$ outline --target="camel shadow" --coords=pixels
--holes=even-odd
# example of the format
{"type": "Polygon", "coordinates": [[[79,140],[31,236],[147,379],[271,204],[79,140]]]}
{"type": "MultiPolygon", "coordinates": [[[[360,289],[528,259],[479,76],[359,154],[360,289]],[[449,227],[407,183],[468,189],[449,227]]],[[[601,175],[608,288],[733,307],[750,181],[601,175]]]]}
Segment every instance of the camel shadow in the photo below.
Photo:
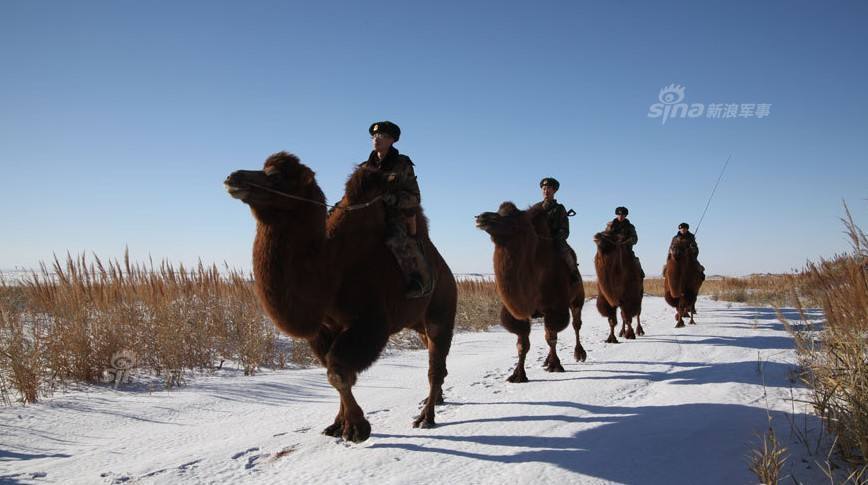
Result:
{"type": "Polygon", "coordinates": [[[784,350],[793,349],[795,345],[793,338],[788,336],[766,336],[762,335],[745,337],[738,337],[716,336],[702,336],[695,339],[674,339],[658,337],[645,338],[643,341],[650,342],[656,342],[680,345],[703,345],[716,346],[739,347],[758,350],[784,350]]]}
{"type": "MultiPolygon", "coordinates": [[[[720,457],[744,455],[757,438],[756,434],[769,427],[769,415],[764,408],[732,404],[697,403],[666,406],[621,407],[615,406],[598,406],[562,401],[545,402],[479,403],[486,406],[509,405],[559,408],[560,414],[537,416],[516,415],[463,421],[468,426],[490,423],[503,423],[502,429],[522,429],[521,424],[543,420],[576,423],[584,428],[569,436],[551,436],[470,434],[464,435],[436,434],[401,435],[373,434],[378,440],[370,448],[390,448],[423,453],[433,453],[507,464],[528,463],[546,463],[576,474],[603,480],[624,483],[670,484],[677,483],[754,483],[756,479],[747,468],[721,463],[720,457]],[[425,444],[405,443],[407,439],[424,440],[425,444]],[[486,452],[474,451],[480,445],[486,446],[486,452]]],[[[788,439],[789,420],[784,413],[770,412],[772,421],[782,439],[788,439]]],[[[814,416],[796,415],[797,423],[807,419],[815,429],[820,426],[814,416]]]]}
{"type": "Polygon", "coordinates": [[[747,361],[720,363],[696,362],[648,362],[638,361],[624,362],[612,361],[605,364],[621,364],[635,366],[660,366],[683,367],[685,370],[659,372],[655,371],[617,369],[607,370],[592,368],[583,371],[589,373],[606,373],[606,375],[586,376],[575,380],[599,380],[603,381],[622,380],[640,380],[654,382],[666,382],[678,385],[693,385],[733,383],[785,388],[805,386],[799,381],[791,378],[796,367],[792,364],[769,361],[755,361],[747,361]]]}

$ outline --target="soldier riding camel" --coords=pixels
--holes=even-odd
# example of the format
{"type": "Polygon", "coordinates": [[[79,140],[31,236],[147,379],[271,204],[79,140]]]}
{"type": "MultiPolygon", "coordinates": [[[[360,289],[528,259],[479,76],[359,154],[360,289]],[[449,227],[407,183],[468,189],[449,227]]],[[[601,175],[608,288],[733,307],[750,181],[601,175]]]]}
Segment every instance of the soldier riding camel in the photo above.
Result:
{"type": "Polygon", "coordinates": [[[560,184],[555,178],[547,177],[540,181],[540,187],[542,191],[543,201],[537,203],[532,207],[541,207],[545,212],[551,236],[554,240],[558,252],[566,263],[570,271],[571,281],[574,283],[580,280],[576,255],[574,251],[569,247],[567,240],[569,233],[569,227],[568,212],[563,205],[558,202],[554,197],[555,193],[559,190],[560,184]]]}
{"type": "MultiPolygon", "coordinates": [[[[620,206],[615,209],[616,218],[607,223],[604,233],[609,235],[619,244],[626,245],[632,253],[633,247],[638,242],[638,238],[635,226],[627,218],[629,211],[625,206],[620,206]]],[[[645,274],[640,265],[641,276],[644,278],[645,274]]],[[[638,256],[636,258],[637,264],[639,264],[638,256]]]]}
{"type": "Polygon", "coordinates": [[[671,241],[671,246],[676,244],[682,240],[687,240],[689,249],[690,249],[694,257],[698,257],[699,250],[696,242],[695,235],[689,231],[689,223],[683,222],[678,225],[678,231],[671,241]]]}
{"type": "Polygon", "coordinates": [[[405,284],[405,297],[410,298],[418,298],[424,296],[433,287],[419,243],[416,238],[417,220],[421,199],[419,188],[411,159],[397,150],[393,145],[400,139],[401,131],[397,124],[388,121],[381,121],[371,125],[369,129],[373,147],[368,159],[359,166],[383,172],[390,184],[390,189],[383,199],[386,206],[386,221],[387,229],[386,244],[394,256],[404,276],[405,284]]]}
{"type": "MultiPolygon", "coordinates": [[[[687,240],[689,250],[694,259],[698,259],[698,255],[699,251],[697,241],[696,243],[695,235],[689,231],[690,226],[687,222],[683,222],[678,225],[678,231],[671,241],[670,248],[676,246],[680,241],[687,240]]],[[[700,271],[702,274],[703,281],[706,278],[704,273],[705,269],[703,265],[699,264],[700,271]]]]}

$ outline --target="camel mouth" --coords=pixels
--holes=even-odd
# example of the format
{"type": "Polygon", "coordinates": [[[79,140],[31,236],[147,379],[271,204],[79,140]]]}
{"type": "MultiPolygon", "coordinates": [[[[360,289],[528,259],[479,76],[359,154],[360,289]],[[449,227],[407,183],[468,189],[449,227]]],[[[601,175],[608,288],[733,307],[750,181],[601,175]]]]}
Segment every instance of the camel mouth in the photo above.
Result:
{"type": "Polygon", "coordinates": [[[480,229],[485,230],[490,227],[493,221],[492,218],[493,214],[489,213],[483,213],[475,217],[475,226],[480,229]]]}
{"type": "Polygon", "coordinates": [[[224,183],[224,187],[225,187],[230,196],[236,199],[243,200],[249,195],[250,191],[247,187],[240,187],[236,185],[233,185],[227,182],[228,183],[224,183]]]}

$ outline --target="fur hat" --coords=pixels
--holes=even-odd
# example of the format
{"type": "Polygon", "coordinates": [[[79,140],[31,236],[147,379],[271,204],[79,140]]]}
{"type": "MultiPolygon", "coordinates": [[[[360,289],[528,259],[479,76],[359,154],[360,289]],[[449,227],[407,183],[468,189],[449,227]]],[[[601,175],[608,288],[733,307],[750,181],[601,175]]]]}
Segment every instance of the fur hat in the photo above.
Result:
{"type": "Polygon", "coordinates": [[[554,178],[552,177],[546,177],[541,180],[539,185],[540,187],[541,188],[545,186],[551,186],[555,191],[559,190],[560,183],[554,178]]]}
{"type": "Polygon", "coordinates": [[[630,213],[629,212],[627,208],[622,206],[620,206],[615,209],[615,215],[619,215],[624,214],[622,215],[626,216],[630,213]]]}
{"type": "Polygon", "coordinates": [[[682,228],[690,230],[689,229],[689,224],[685,222],[683,222],[679,224],[678,229],[682,229],[682,228]]]}
{"type": "Polygon", "coordinates": [[[392,137],[396,142],[399,140],[401,132],[400,128],[396,124],[389,121],[381,121],[372,124],[369,129],[369,134],[373,136],[376,133],[384,133],[392,137]]]}

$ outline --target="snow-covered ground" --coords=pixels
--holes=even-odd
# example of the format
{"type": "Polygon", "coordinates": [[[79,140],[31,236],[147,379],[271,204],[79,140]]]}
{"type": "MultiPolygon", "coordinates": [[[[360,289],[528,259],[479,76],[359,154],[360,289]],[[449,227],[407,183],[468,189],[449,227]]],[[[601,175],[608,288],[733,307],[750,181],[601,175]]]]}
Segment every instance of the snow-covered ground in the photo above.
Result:
{"type": "Polygon", "coordinates": [[[515,338],[504,330],[456,335],[448,362],[449,372],[445,387],[447,404],[438,408],[436,429],[413,429],[410,424],[427,389],[427,356],[422,350],[385,357],[360,377],[355,393],[373,427],[370,439],[359,445],[320,435],[336,414],[339,400],[320,369],[265,372],[252,377],[226,375],[197,377],[180,390],[152,392],[101,388],[63,393],[34,406],[0,408],[0,483],[346,483],[350,484],[429,483],[555,483],[732,484],[757,482],[747,466],[747,456],[771,420],[790,457],[785,471],[802,483],[825,481],[807,445],[797,438],[806,431],[816,441],[820,424],[805,413],[805,390],[794,381],[794,345],[771,309],[700,299],[698,325],[676,330],[670,309],[661,298],[646,297],[642,316],[647,336],[615,345],[602,343],[609,330],[590,300],[585,304],[583,342],[589,354],[587,363],[572,362],[573,330],[560,333],[559,350],[566,372],[551,374],[540,368],[546,352],[541,325],[534,326],[528,363],[529,384],[512,384],[505,382],[515,361],[515,338]]]}

